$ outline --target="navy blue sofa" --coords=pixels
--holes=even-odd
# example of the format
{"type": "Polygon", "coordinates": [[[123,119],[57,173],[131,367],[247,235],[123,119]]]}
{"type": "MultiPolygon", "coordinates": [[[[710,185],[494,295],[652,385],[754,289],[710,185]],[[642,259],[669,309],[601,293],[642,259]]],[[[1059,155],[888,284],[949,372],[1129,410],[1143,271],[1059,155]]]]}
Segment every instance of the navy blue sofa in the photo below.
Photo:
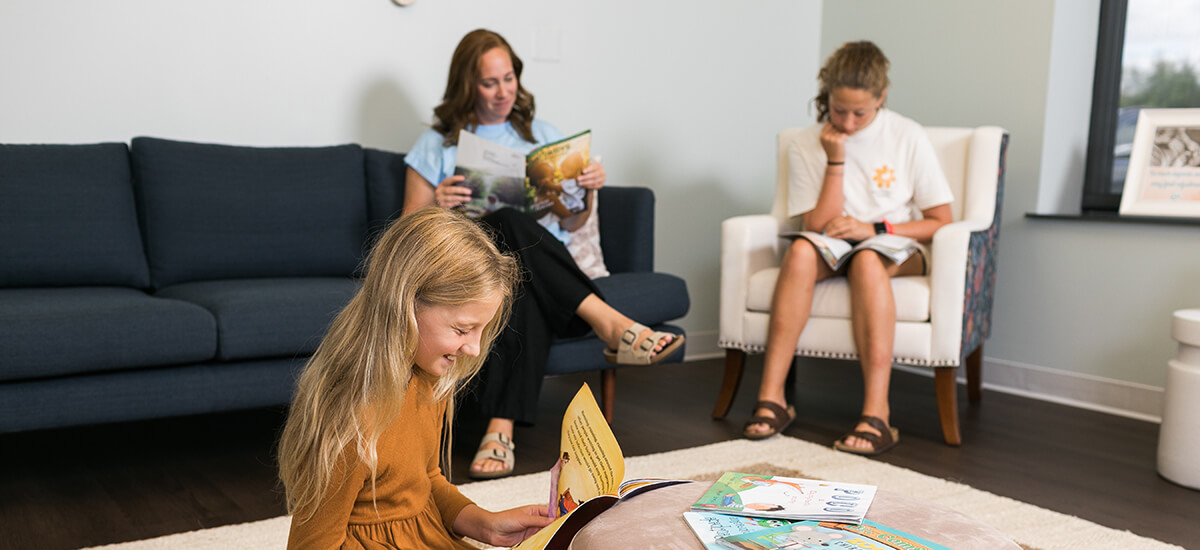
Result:
{"type": "MultiPolygon", "coordinates": [[[[357,289],[357,274],[373,236],[397,217],[403,204],[404,155],[355,145],[267,148],[194,143],[142,137],[126,143],[75,145],[0,145],[0,433],[268,406],[289,402],[298,372],[333,318],[357,289]]],[[[641,322],[683,333],[666,322],[685,316],[690,303],[683,279],[653,271],[654,198],[650,189],[610,187],[601,190],[600,231],[605,259],[613,275],[596,281],[610,303],[641,322]]],[[[614,378],[599,339],[592,336],[556,342],[550,356],[550,374],[602,370],[606,412],[610,414],[614,378]]]]}

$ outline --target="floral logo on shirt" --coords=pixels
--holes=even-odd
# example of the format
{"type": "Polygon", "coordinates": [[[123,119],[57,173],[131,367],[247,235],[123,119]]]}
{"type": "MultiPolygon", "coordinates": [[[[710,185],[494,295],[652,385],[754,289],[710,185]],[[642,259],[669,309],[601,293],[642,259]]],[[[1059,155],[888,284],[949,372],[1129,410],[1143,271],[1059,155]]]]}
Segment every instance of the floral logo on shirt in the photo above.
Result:
{"type": "Polygon", "coordinates": [[[886,188],[890,188],[895,179],[894,170],[885,165],[880,168],[875,170],[875,174],[872,180],[877,183],[877,187],[881,189],[886,188]]]}

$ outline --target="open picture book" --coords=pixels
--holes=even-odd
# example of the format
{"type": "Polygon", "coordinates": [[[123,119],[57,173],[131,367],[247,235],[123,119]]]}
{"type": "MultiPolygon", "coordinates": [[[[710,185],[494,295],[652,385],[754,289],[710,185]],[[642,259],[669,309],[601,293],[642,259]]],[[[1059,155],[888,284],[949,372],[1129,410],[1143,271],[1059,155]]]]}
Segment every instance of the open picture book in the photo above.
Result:
{"type": "Polygon", "coordinates": [[[874,250],[897,264],[901,264],[918,251],[919,247],[915,239],[892,234],[879,234],[857,243],[827,236],[823,234],[809,231],[791,231],[780,233],[781,238],[804,238],[812,243],[830,268],[837,271],[845,265],[853,255],[862,250],[869,249],[874,250]]]}
{"type": "Polygon", "coordinates": [[[551,470],[548,508],[550,516],[556,518],[554,522],[512,549],[517,550],[566,550],[576,533],[594,518],[617,502],[654,489],[689,482],[685,480],[635,479],[623,481],[625,465],[621,450],[588,385],[584,384],[569,404],[563,418],[559,460],[551,470]]]}
{"type": "Polygon", "coordinates": [[[472,189],[472,199],[460,207],[469,217],[476,218],[504,207],[514,208],[540,217],[550,211],[563,218],[586,209],[586,191],[575,181],[590,161],[590,130],[535,148],[527,154],[483,139],[468,131],[462,129],[459,133],[454,174],[464,176],[466,180],[457,184],[472,189]]]}

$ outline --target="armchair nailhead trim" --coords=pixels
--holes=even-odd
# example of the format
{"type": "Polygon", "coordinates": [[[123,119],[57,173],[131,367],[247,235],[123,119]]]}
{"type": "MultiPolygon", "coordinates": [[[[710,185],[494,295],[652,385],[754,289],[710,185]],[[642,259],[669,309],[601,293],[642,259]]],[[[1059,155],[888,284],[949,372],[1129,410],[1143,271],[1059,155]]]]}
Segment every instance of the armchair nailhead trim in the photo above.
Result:
{"type": "MultiPolygon", "coordinates": [[[[897,357],[892,360],[900,364],[925,367],[958,367],[961,362],[952,360],[932,360],[897,357]]],[[[812,350],[797,350],[796,355],[809,357],[844,360],[858,360],[857,354],[835,353],[812,350]]],[[[744,344],[726,341],[720,341],[717,346],[723,349],[738,349],[750,354],[759,354],[765,352],[765,346],[744,344]]]]}

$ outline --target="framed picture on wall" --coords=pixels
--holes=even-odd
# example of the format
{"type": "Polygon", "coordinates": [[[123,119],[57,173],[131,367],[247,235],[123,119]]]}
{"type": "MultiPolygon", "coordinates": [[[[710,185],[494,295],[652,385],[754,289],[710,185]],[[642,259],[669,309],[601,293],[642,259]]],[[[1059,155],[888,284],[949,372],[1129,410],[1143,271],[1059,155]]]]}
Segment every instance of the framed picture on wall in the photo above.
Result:
{"type": "Polygon", "coordinates": [[[1139,113],[1123,192],[1119,212],[1123,215],[1166,216],[1177,217],[1200,217],[1200,109],[1142,109],[1139,113]]]}

